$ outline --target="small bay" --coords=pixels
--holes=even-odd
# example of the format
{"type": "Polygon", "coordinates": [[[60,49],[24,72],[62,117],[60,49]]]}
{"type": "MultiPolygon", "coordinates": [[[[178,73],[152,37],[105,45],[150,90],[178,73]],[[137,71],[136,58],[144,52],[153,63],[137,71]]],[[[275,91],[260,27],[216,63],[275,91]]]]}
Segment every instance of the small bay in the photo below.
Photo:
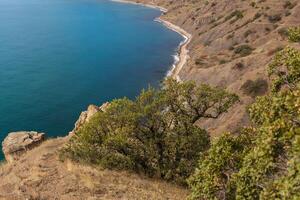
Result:
{"type": "MultiPolygon", "coordinates": [[[[181,35],[168,29],[154,20],[162,13],[157,10],[141,6],[119,3],[103,0],[0,0],[0,138],[1,142],[10,131],[31,130],[45,132],[48,137],[64,136],[71,130],[81,111],[85,110],[89,104],[100,105],[104,102],[126,96],[133,99],[143,89],[151,85],[157,87],[166,74],[174,61],[173,56],[176,52],[179,44],[183,39],[181,35]]],[[[0,153],[0,160],[4,158],[0,153]]]]}

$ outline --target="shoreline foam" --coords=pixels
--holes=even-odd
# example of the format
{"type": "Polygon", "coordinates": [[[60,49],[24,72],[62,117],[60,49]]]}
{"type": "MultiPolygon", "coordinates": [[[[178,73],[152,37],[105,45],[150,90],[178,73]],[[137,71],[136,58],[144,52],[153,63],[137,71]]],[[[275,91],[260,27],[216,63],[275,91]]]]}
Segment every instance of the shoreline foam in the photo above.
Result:
{"type": "MultiPolygon", "coordinates": [[[[179,47],[176,55],[174,55],[174,62],[170,70],[167,72],[166,77],[172,77],[177,80],[181,81],[179,74],[183,67],[186,63],[189,58],[189,51],[187,47],[190,42],[193,36],[182,28],[168,21],[161,18],[161,16],[157,18],[154,20],[162,24],[169,29],[178,33],[183,36],[184,40],[179,44],[179,47]]],[[[149,4],[139,3],[127,0],[110,0],[114,2],[133,4],[147,7],[157,9],[164,13],[168,12],[168,9],[167,9],[163,7],[149,4]]]]}

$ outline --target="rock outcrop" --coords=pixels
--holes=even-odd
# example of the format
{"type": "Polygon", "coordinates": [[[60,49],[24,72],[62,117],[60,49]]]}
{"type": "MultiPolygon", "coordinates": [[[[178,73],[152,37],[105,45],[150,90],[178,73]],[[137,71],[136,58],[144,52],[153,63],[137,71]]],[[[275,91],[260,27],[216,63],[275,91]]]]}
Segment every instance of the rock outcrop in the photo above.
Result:
{"type": "Polygon", "coordinates": [[[32,131],[29,132],[25,131],[21,131],[19,132],[15,132],[9,133],[7,137],[5,139],[2,144],[2,148],[7,162],[12,162],[19,159],[23,153],[35,147],[41,143],[45,138],[45,134],[32,131]]]}
{"type": "Polygon", "coordinates": [[[69,136],[71,136],[75,134],[85,123],[89,122],[89,121],[92,117],[93,116],[100,111],[102,112],[106,112],[105,111],[109,105],[109,102],[106,102],[99,107],[95,105],[89,105],[87,111],[83,111],[80,115],[78,120],[76,121],[74,129],[69,133],[69,136]]]}

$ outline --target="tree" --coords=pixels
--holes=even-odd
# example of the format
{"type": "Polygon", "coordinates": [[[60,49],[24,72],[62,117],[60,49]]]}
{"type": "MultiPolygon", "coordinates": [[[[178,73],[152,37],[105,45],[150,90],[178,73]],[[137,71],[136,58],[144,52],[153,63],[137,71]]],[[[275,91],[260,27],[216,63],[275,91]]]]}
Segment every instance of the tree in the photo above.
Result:
{"type": "Polygon", "coordinates": [[[207,132],[193,124],[198,120],[202,118],[216,118],[223,113],[233,104],[238,100],[238,97],[219,88],[211,87],[207,85],[196,86],[194,82],[179,83],[174,80],[168,79],[162,89],[158,90],[151,88],[143,91],[135,100],[123,99],[114,100],[105,112],[100,112],[87,124],[79,130],[66,147],[62,151],[62,155],[66,156],[76,161],[85,162],[99,165],[106,168],[130,170],[176,182],[185,184],[185,180],[193,171],[198,159],[200,153],[208,149],[209,145],[209,136],[207,132]]]}

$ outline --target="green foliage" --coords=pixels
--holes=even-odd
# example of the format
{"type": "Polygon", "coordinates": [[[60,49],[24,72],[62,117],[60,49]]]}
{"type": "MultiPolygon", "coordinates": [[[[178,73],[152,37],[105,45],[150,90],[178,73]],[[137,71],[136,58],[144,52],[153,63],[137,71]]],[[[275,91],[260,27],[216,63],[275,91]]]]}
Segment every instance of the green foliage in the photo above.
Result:
{"type": "Polygon", "coordinates": [[[209,137],[206,131],[194,125],[195,122],[202,118],[216,118],[221,114],[227,111],[230,106],[237,101],[237,96],[229,93],[221,89],[204,85],[196,86],[193,82],[179,83],[173,80],[167,80],[165,86],[160,90],[150,88],[144,91],[133,101],[125,98],[123,99],[114,100],[105,112],[100,112],[87,124],[79,130],[71,140],[66,148],[62,150],[62,155],[76,161],[96,164],[106,168],[129,170],[146,174],[152,177],[159,177],[164,179],[181,183],[185,183],[185,179],[193,172],[200,153],[206,150],[209,146],[209,137]]]}
{"type": "Polygon", "coordinates": [[[277,54],[270,65],[269,66],[269,75],[271,78],[273,83],[272,86],[272,90],[275,91],[279,91],[282,87],[286,86],[284,87],[294,88],[296,84],[300,81],[300,53],[298,50],[288,47],[282,51],[278,53],[277,54]]]}
{"type": "Polygon", "coordinates": [[[300,53],[297,49],[287,48],[278,54],[270,65],[270,76],[276,89],[267,96],[258,97],[253,105],[249,109],[250,117],[253,123],[253,126],[245,130],[237,137],[226,134],[213,143],[211,147],[206,154],[202,154],[196,171],[189,182],[192,189],[192,193],[189,198],[193,200],[204,199],[230,199],[239,200],[274,199],[295,200],[300,198],[300,91],[299,66],[300,53]],[[286,73],[284,73],[278,71],[284,68],[286,73]],[[244,139],[239,141],[239,137],[243,137],[244,139]],[[282,79],[287,80],[282,83],[282,79]],[[286,85],[288,87],[280,87],[286,85]]]}
{"type": "Polygon", "coordinates": [[[252,130],[245,130],[238,136],[234,136],[228,133],[222,135],[219,139],[214,142],[211,147],[207,152],[202,154],[199,160],[199,164],[195,171],[193,175],[189,180],[189,184],[192,189],[192,193],[189,199],[233,199],[232,192],[234,189],[234,183],[230,177],[240,169],[243,157],[248,152],[252,142],[251,138],[253,138],[251,134],[252,130]]]}
{"type": "Polygon", "coordinates": [[[288,37],[289,41],[294,42],[300,42],[300,27],[292,27],[288,29],[288,37]]]}
{"type": "Polygon", "coordinates": [[[296,200],[300,199],[300,187],[299,189],[300,181],[300,140],[299,131],[293,142],[291,152],[291,158],[287,163],[287,171],[285,176],[282,176],[269,185],[266,189],[262,192],[261,197],[262,200],[272,199],[289,200],[296,200]]]}
{"type": "Polygon", "coordinates": [[[251,120],[258,126],[257,131],[257,137],[255,142],[255,146],[243,160],[243,166],[236,176],[237,192],[237,199],[258,199],[262,191],[269,190],[263,193],[263,195],[269,195],[271,190],[269,185],[274,185],[273,180],[280,179],[285,177],[287,163],[297,161],[293,159],[298,154],[293,154],[292,149],[297,148],[295,141],[300,134],[299,123],[296,121],[300,119],[300,95],[299,97],[300,88],[298,88],[293,91],[284,91],[276,93],[270,96],[259,98],[255,104],[250,109],[251,120]]]}

